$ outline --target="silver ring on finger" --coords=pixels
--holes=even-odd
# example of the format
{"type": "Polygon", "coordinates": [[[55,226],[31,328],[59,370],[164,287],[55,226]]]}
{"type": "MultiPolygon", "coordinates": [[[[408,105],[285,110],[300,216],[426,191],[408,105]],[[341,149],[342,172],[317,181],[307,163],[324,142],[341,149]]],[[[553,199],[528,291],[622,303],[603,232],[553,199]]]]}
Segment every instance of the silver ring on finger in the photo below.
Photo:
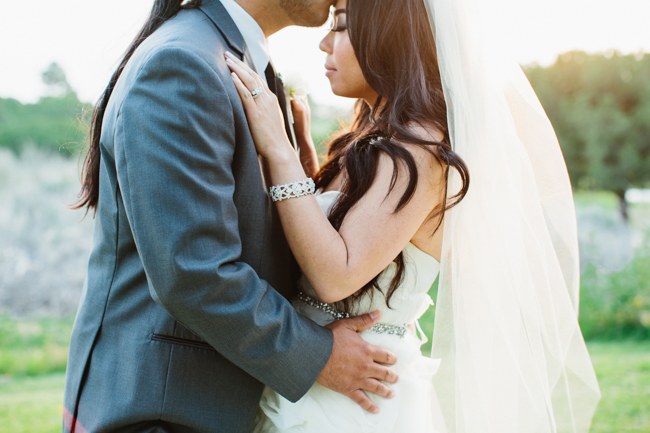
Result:
{"type": "Polygon", "coordinates": [[[257,87],[252,90],[251,91],[251,96],[254,100],[262,94],[262,90],[261,87],[257,87]]]}

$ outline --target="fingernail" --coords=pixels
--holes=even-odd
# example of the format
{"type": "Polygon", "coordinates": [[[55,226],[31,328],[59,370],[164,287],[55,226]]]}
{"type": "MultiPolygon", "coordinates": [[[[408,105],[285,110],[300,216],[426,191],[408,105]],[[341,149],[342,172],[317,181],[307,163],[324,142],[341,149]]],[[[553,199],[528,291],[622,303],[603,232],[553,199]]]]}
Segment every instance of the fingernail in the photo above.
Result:
{"type": "Polygon", "coordinates": [[[226,63],[232,64],[233,63],[232,59],[228,58],[225,59],[226,63]]]}
{"type": "Polygon", "coordinates": [[[373,321],[374,320],[378,319],[380,317],[380,313],[378,311],[374,311],[370,313],[370,316],[373,321]]]}
{"type": "Polygon", "coordinates": [[[230,51],[225,51],[225,56],[228,57],[232,57],[232,53],[228,52],[230,51]]]}

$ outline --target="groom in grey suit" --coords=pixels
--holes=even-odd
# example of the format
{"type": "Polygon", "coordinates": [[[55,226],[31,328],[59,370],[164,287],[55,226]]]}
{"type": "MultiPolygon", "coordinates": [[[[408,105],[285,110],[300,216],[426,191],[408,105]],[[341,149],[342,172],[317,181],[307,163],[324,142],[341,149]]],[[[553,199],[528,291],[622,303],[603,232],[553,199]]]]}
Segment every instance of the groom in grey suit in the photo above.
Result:
{"type": "Polygon", "coordinates": [[[208,0],[189,2],[157,0],[149,23],[154,32],[145,36],[122,71],[102,115],[95,235],[86,284],[72,335],[64,405],[64,430],[74,432],[197,432],[250,433],[264,383],[295,402],[317,381],[354,399],[368,410],[374,407],[363,391],[389,396],[390,390],[380,381],[396,379],[387,366],[395,361],[390,354],[366,344],[355,332],[372,325],[378,318],[367,316],[338,322],[326,330],[297,314],[287,299],[294,296],[297,268],[283,236],[277,214],[267,194],[246,117],[224,61],[224,51],[230,50],[260,70],[260,56],[250,51],[235,16],[253,18],[266,35],[290,24],[321,24],[325,19],[330,0],[239,0],[208,0]]]}

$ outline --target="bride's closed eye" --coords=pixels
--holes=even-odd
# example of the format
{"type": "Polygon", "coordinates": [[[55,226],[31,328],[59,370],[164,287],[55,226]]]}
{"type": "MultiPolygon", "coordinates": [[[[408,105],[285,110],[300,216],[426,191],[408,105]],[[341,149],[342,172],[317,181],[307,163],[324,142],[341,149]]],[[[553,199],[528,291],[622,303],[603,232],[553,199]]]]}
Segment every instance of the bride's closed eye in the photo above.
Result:
{"type": "Polygon", "coordinates": [[[346,9],[337,9],[331,11],[329,19],[327,26],[327,29],[332,32],[338,32],[347,31],[347,26],[346,9]]]}

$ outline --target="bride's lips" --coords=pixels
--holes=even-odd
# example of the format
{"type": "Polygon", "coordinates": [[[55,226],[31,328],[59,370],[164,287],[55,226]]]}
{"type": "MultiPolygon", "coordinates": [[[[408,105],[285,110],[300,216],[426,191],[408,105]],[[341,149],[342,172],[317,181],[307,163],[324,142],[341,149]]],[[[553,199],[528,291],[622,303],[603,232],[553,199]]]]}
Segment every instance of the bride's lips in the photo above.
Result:
{"type": "Polygon", "coordinates": [[[328,77],[329,77],[334,74],[337,70],[333,67],[327,64],[325,66],[326,71],[325,75],[328,77]]]}

